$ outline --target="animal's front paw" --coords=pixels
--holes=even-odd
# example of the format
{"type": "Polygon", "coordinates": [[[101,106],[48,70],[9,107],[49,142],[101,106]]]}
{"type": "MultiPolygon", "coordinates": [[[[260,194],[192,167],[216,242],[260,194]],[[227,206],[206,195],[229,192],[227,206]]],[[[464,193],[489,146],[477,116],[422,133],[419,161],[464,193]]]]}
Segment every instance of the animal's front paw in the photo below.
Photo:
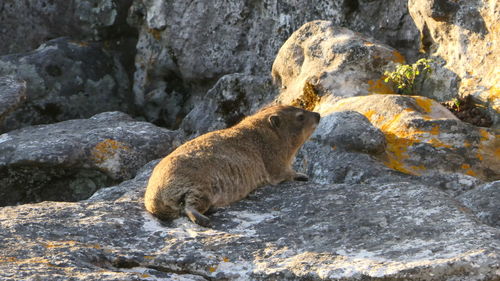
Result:
{"type": "Polygon", "coordinates": [[[294,175],[294,180],[297,181],[308,181],[309,179],[307,175],[302,173],[296,173],[295,177],[294,175]]]}
{"type": "Polygon", "coordinates": [[[187,208],[186,209],[186,214],[192,222],[204,227],[211,227],[210,219],[197,211],[193,209],[187,208]]]}

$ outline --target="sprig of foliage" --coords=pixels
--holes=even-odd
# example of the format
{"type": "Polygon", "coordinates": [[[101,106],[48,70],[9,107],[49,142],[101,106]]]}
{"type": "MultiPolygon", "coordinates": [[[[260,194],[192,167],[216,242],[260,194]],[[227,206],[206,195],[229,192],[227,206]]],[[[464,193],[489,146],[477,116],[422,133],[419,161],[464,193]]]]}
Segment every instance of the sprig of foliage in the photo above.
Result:
{"type": "Polygon", "coordinates": [[[387,83],[391,82],[397,87],[397,91],[402,94],[409,95],[415,94],[415,79],[421,75],[427,75],[432,73],[433,69],[431,66],[432,60],[423,58],[411,65],[403,65],[399,64],[393,72],[386,71],[384,74],[386,77],[384,81],[387,83]]]}

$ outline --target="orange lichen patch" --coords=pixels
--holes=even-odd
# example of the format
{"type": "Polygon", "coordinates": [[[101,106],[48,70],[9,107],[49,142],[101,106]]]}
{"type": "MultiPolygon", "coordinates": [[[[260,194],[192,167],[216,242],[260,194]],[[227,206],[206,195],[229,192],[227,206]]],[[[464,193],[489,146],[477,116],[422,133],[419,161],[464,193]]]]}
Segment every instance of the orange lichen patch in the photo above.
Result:
{"type": "Polygon", "coordinates": [[[366,112],[362,114],[371,121],[372,121],[372,116],[377,112],[374,110],[369,110],[366,112]]]}
{"type": "Polygon", "coordinates": [[[437,124],[436,126],[435,126],[430,130],[430,134],[433,135],[438,135],[440,131],[439,132],[440,128],[437,124]]]}
{"type": "Polygon", "coordinates": [[[160,31],[156,29],[148,29],[148,33],[150,33],[153,37],[154,38],[157,40],[160,40],[161,38],[161,31],[160,31]]]}
{"type": "Polygon", "coordinates": [[[476,177],[477,175],[473,170],[469,169],[467,170],[466,170],[465,174],[466,174],[470,176],[476,177]]]}
{"type": "Polygon", "coordinates": [[[421,107],[426,113],[430,113],[431,111],[432,104],[432,100],[427,98],[415,96],[413,96],[414,99],[420,108],[421,107]]]}
{"type": "Polygon", "coordinates": [[[428,169],[423,165],[418,165],[420,166],[410,166],[411,169],[415,171],[424,171],[428,169]]]}
{"type": "Polygon", "coordinates": [[[141,274],[141,276],[140,274],[141,278],[147,278],[152,276],[148,274],[141,274]]]}
{"type": "Polygon", "coordinates": [[[156,256],[145,255],[144,258],[150,260],[154,259],[155,257],[156,256]]]}
{"type": "Polygon", "coordinates": [[[125,150],[125,151],[130,149],[127,145],[123,144],[122,143],[115,140],[109,139],[105,139],[105,140],[98,143],[93,149],[91,153],[94,160],[99,163],[105,162],[107,159],[111,158],[115,155],[118,150],[125,150]]]}
{"type": "Polygon", "coordinates": [[[465,170],[468,169],[470,169],[471,168],[469,164],[462,164],[461,168],[465,170]]]}
{"type": "Polygon", "coordinates": [[[490,133],[486,130],[485,129],[481,129],[479,130],[481,137],[481,141],[485,141],[489,139],[491,137],[490,133]]]}
{"type": "Polygon", "coordinates": [[[368,86],[368,91],[372,94],[396,94],[392,88],[388,84],[384,82],[385,77],[383,76],[382,78],[375,80],[369,80],[368,82],[369,88],[368,86]]]}
{"type": "Polygon", "coordinates": [[[229,262],[230,260],[228,257],[224,257],[223,260],[225,262],[229,262]]]}
{"type": "Polygon", "coordinates": [[[471,147],[471,143],[467,141],[464,142],[464,147],[467,148],[471,147]]]}
{"type": "Polygon", "coordinates": [[[16,262],[17,260],[17,258],[15,257],[0,257],[0,263],[12,262],[16,262]]]}
{"type": "Polygon", "coordinates": [[[209,268],[209,272],[215,272],[217,268],[216,266],[210,266],[209,268]]]}
{"type": "Polygon", "coordinates": [[[396,63],[403,64],[405,63],[405,59],[403,55],[397,51],[396,50],[392,52],[392,61],[396,63]]]}
{"type": "Polygon", "coordinates": [[[70,247],[74,246],[78,243],[75,241],[49,241],[51,242],[42,243],[43,246],[47,248],[55,248],[70,247]]]}
{"type": "Polygon", "coordinates": [[[482,156],[479,152],[478,154],[477,152],[476,157],[481,161],[485,160],[484,159],[483,154],[482,156]]]}
{"type": "Polygon", "coordinates": [[[497,159],[500,159],[500,148],[496,148],[495,151],[495,153],[494,153],[497,159]]]}
{"type": "Polygon", "coordinates": [[[432,145],[433,147],[440,148],[438,147],[452,148],[452,146],[448,144],[446,144],[439,140],[435,138],[432,138],[428,143],[432,145]]]}

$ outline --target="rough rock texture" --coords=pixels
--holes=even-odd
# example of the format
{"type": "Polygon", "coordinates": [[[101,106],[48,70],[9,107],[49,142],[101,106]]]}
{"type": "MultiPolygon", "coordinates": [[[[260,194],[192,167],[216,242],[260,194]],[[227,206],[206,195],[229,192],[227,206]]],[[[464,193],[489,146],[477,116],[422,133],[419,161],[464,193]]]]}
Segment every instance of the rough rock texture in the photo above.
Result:
{"type": "Polygon", "coordinates": [[[154,163],[150,163],[135,179],[108,189],[103,189],[90,200],[76,203],[48,202],[0,208],[0,277],[4,280],[66,280],[70,275],[73,280],[160,280],[160,278],[186,280],[440,280],[493,280],[498,277],[499,257],[499,230],[480,223],[443,192],[428,186],[397,181],[383,184],[339,184],[327,185],[291,183],[265,187],[255,192],[248,198],[229,207],[217,209],[211,216],[213,229],[202,228],[183,218],[170,222],[161,223],[143,210],[141,197],[149,174],[154,163]]]}
{"type": "Polygon", "coordinates": [[[42,125],[24,128],[0,135],[0,206],[45,200],[64,200],[73,201],[85,199],[98,189],[133,177],[138,169],[150,160],[162,157],[169,153],[175,145],[175,138],[178,133],[157,127],[149,123],[135,121],[125,114],[118,112],[101,113],[89,119],[72,120],[49,125],[42,125]]]}
{"type": "Polygon", "coordinates": [[[483,222],[493,227],[500,228],[500,210],[499,206],[500,198],[500,181],[495,181],[476,187],[475,189],[463,194],[458,198],[466,207],[470,208],[475,215],[483,222]]]}
{"type": "MultiPolygon", "coordinates": [[[[291,3],[276,0],[254,1],[232,0],[230,4],[216,1],[209,2],[202,0],[186,1],[135,0],[131,10],[130,23],[139,29],[139,38],[137,48],[134,94],[138,105],[150,107],[161,106],[157,101],[159,96],[174,103],[191,107],[224,75],[234,73],[267,74],[279,48],[291,34],[303,24],[309,21],[319,19],[328,19],[339,25],[347,26],[354,30],[369,34],[390,45],[399,48],[410,57],[415,55],[418,38],[418,31],[409,16],[406,1],[358,0],[326,1],[295,1],[291,3]]],[[[176,118],[177,111],[169,112],[166,125],[175,126],[167,121],[176,118]]],[[[154,116],[152,120],[162,119],[162,116],[154,116]]]]}
{"type": "Polygon", "coordinates": [[[276,90],[273,86],[270,78],[263,78],[259,76],[253,76],[242,74],[231,74],[222,77],[212,89],[208,91],[201,102],[196,105],[193,109],[183,120],[181,127],[184,131],[191,134],[198,135],[215,130],[229,127],[237,123],[246,116],[253,114],[259,109],[271,102],[273,97],[276,95],[276,90]]]}
{"type": "Polygon", "coordinates": [[[34,49],[44,42],[58,37],[71,36],[75,39],[86,40],[99,40],[114,39],[133,32],[126,24],[127,11],[133,0],[42,0],[38,1],[0,1],[0,21],[3,25],[0,29],[0,55],[24,52],[34,49]]]}
{"type": "Polygon", "coordinates": [[[23,104],[26,99],[26,82],[18,80],[11,76],[0,76],[0,128],[2,128],[2,123],[4,118],[11,112],[23,104]]]}
{"type": "Polygon", "coordinates": [[[352,111],[342,111],[333,113],[321,118],[320,123],[311,137],[312,139],[329,146],[341,149],[375,154],[384,153],[386,146],[386,139],[384,133],[379,129],[373,126],[367,118],[358,112],[352,111]]]}
{"type": "Polygon", "coordinates": [[[353,31],[335,25],[330,21],[314,21],[305,24],[292,35],[279,50],[272,68],[272,75],[275,82],[281,89],[278,101],[285,104],[292,104],[311,109],[315,109],[315,101],[320,99],[324,102],[332,103],[342,98],[355,96],[366,95],[373,93],[394,93],[381,79],[385,68],[392,62],[404,62],[404,57],[394,49],[353,31]]]}
{"type": "Polygon", "coordinates": [[[6,116],[0,129],[0,133],[19,128],[27,125],[51,123],[76,118],[87,118],[100,112],[116,110],[127,112],[132,112],[133,102],[130,94],[128,77],[120,61],[111,53],[101,48],[100,44],[92,44],[64,38],[60,38],[48,42],[36,50],[28,53],[4,56],[0,56],[0,75],[11,75],[18,79],[26,80],[26,98],[24,104],[6,116]]]}
{"type": "Polygon", "coordinates": [[[344,99],[332,105],[318,106],[324,110],[320,113],[325,116],[333,112],[349,110],[356,111],[366,116],[374,126],[378,128],[385,134],[387,142],[386,154],[380,158],[389,167],[406,173],[420,175],[430,172],[459,173],[470,175],[485,180],[496,180],[500,178],[500,138],[498,130],[477,127],[460,121],[446,109],[432,99],[416,96],[380,95],[371,95],[344,99]]]}
{"type": "Polygon", "coordinates": [[[461,0],[457,1],[443,0],[410,0],[408,4],[410,13],[420,31],[421,43],[422,50],[429,56],[441,62],[443,66],[433,77],[440,82],[446,84],[451,81],[450,87],[430,87],[421,93],[427,96],[434,97],[442,101],[458,95],[463,96],[472,95],[486,107],[494,122],[495,127],[500,128],[500,72],[498,65],[500,54],[500,3],[495,0],[461,0]]]}

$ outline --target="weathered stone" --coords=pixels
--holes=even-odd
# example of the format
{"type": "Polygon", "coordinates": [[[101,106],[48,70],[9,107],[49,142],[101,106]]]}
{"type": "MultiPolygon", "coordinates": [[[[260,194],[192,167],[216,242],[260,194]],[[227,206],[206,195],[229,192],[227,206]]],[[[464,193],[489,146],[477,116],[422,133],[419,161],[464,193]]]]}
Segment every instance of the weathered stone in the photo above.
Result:
{"type": "Polygon", "coordinates": [[[23,104],[26,98],[26,83],[15,79],[11,76],[0,76],[0,129],[4,118],[11,112],[23,104]]]}
{"type": "Polygon", "coordinates": [[[28,53],[4,56],[0,57],[0,75],[11,75],[18,79],[26,80],[26,99],[23,105],[6,116],[3,124],[0,128],[0,133],[19,128],[27,125],[51,123],[76,118],[86,118],[101,112],[116,110],[127,112],[131,112],[133,107],[128,77],[122,65],[114,55],[101,48],[98,44],[79,42],[64,38],[60,38],[46,43],[36,50],[28,53]]]}
{"type": "Polygon", "coordinates": [[[498,149],[500,145],[500,138],[497,130],[477,127],[460,121],[443,106],[431,99],[415,96],[380,95],[371,95],[344,99],[332,105],[328,104],[317,106],[323,110],[320,114],[324,116],[332,112],[351,110],[356,111],[366,116],[374,126],[380,129],[386,135],[387,145],[386,154],[379,157],[389,167],[407,173],[421,175],[437,171],[447,173],[460,173],[470,175],[483,180],[496,180],[500,178],[500,160],[498,149]]]}
{"type": "Polygon", "coordinates": [[[56,124],[28,127],[0,135],[0,206],[45,200],[65,200],[72,201],[86,199],[99,188],[111,185],[134,176],[137,170],[150,160],[162,157],[169,153],[175,145],[177,133],[157,127],[149,123],[133,121],[127,114],[116,112],[110,112],[97,115],[89,119],[73,120],[61,122],[56,124]]]}
{"type": "Polygon", "coordinates": [[[278,101],[282,103],[296,105],[309,109],[317,109],[319,101],[331,103],[343,98],[378,93],[395,93],[382,80],[384,69],[392,62],[404,62],[403,56],[393,48],[377,42],[370,38],[341,27],[335,26],[333,22],[327,21],[314,21],[305,24],[290,37],[281,48],[273,64],[272,73],[274,80],[281,89],[278,101]]]}
{"type": "Polygon", "coordinates": [[[500,209],[498,205],[500,201],[500,181],[495,181],[479,186],[457,198],[462,203],[467,207],[471,209],[474,214],[484,223],[497,228],[500,228],[500,209]]]}
{"type": "Polygon", "coordinates": [[[181,126],[183,130],[191,134],[198,135],[215,130],[229,127],[237,123],[243,118],[254,113],[259,109],[269,103],[276,94],[276,88],[271,84],[271,78],[241,74],[231,74],[222,77],[217,83],[193,109],[184,119],[181,126]]]}
{"type": "Polygon", "coordinates": [[[343,184],[329,185],[290,183],[261,188],[247,198],[228,207],[218,209],[211,216],[213,228],[207,229],[191,223],[188,219],[182,218],[169,222],[160,222],[144,211],[141,198],[154,161],[135,179],[110,189],[105,197],[106,189],[92,200],[75,203],[49,202],[0,208],[0,277],[4,280],[26,280],[30,278],[61,280],[147,280],[162,278],[186,280],[379,280],[493,280],[498,277],[499,230],[480,223],[467,213],[443,192],[424,185],[398,181],[373,184],[343,184]]]}
{"type": "MultiPolygon", "coordinates": [[[[354,30],[369,34],[394,47],[400,47],[408,56],[415,56],[418,39],[418,31],[409,17],[406,1],[391,0],[387,1],[344,0],[340,1],[297,1],[292,4],[283,1],[265,0],[257,3],[239,0],[228,3],[197,0],[192,2],[180,1],[136,0],[131,9],[130,23],[139,29],[139,37],[137,49],[134,91],[136,102],[140,107],[154,108],[163,106],[157,99],[164,100],[190,108],[224,75],[234,73],[257,74],[268,73],[277,52],[285,40],[298,28],[306,22],[320,18],[329,19],[338,25],[348,26],[354,30]]],[[[159,110],[153,110],[169,117],[164,121],[167,126],[176,127],[170,122],[177,118],[177,111],[166,113],[159,110]]],[[[158,115],[152,117],[151,121],[162,120],[164,116],[158,115]]]]}
{"type": "Polygon", "coordinates": [[[451,87],[429,87],[420,93],[426,96],[435,98],[440,101],[445,101],[454,97],[472,95],[477,101],[485,106],[496,128],[500,127],[500,100],[499,96],[500,90],[500,71],[497,66],[500,58],[500,24],[498,20],[500,16],[500,6],[496,0],[473,1],[417,0],[410,0],[408,4],[410,13],[420,31],[421,46],[426,55],[438,61],[442,64],[432,76],[437,83],[447,84],[453,80],[451,87]]]}
{"type": "Polygon", "coordinates": [[[24,52],[30,51],[46,41],[59,37],[68,36],[82,40],[99,40],[114,39],[132,32],[126,23],[127,12],[132,0],[42,0],[40,1],[1,1],[0,6],[0,21],[3,25],[0,29],[0,55],[24,52]]]}
{"type": "Polygon", "coordinates": [[[320,123],[311,137],[311,139],[316,140],[329,146],[341,149],[367,153],[378,154],[384,152],[386,145],[385,135],[378,128],[374,127],[366,117],[359,113],[354,111],[344,111],[342,112],[336,112],[322,117],[320,123]]]}

